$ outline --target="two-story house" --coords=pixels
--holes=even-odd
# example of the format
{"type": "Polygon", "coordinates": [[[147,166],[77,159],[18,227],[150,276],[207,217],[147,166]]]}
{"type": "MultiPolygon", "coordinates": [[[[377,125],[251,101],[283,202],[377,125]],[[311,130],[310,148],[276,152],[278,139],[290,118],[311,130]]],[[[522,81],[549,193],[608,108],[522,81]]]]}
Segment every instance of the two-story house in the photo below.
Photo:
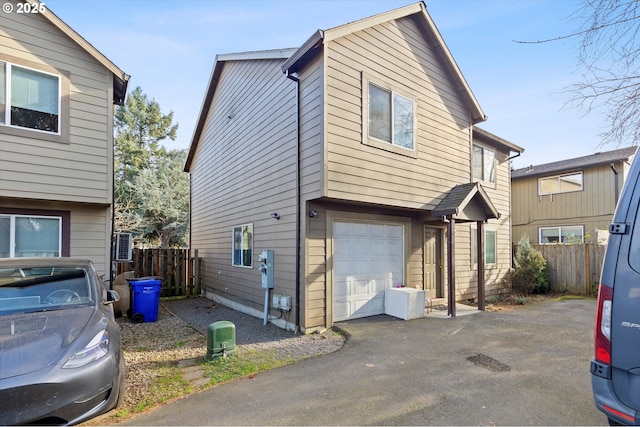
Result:
{"type": "Polygon", "coordinates": [[[121,105],[124,100],[129,76],[120,69],[48,9],[44,3],[6,0],[5,4],[12,5],[13,13],[0,12],[0,257],[53,256],[90,258],[100,272],[109,272],[113,191],[113,127],[114,105],[121,105]],[[26,5],[32,13],[17,13],[19,5],[26,5]]]}
{"type": "Polygon", "coordinates": [[[316,31],[300,48],[218,55],[211,73],[185,167],[191,178],[191,245],[203,259],[203,282],[207,297],[259,317],[269,310],[274,324],[306,331],[331,326],[334,322],[384,313],[384,289],[400,286],[424,289],[429,298],[447,298],[451,313],[454,301],[482,300],[482,296],[504,292],[510,285],[502,280],[511,266],[509,156],[524,149],[474,126],[487,119],[422,2],[327,30],[316,31]],[[273,249],[274,293],[290,299],[276,311],[261,285],[260,254],[273,249]]]}
{"type": "Polygon", "coordinates": [[[596,242],[598,230],[607,230],[613,215],[622,186],[625,181],[631,161],[636,153],[637,147],[629,147],[580,157],[512,170],[512,225],[514,245],[526,234],[532,244],[540,244],[596,242]]]}

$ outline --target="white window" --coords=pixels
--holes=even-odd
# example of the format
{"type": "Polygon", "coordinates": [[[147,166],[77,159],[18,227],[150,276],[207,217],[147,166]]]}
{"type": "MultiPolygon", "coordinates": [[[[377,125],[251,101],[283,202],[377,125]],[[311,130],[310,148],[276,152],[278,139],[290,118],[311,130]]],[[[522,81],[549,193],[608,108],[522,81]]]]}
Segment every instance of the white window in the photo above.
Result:
{"type": "Polygon", "coordinates": [[[0,62],[0,124],[13,127],[24,128],[45,132],[60,134],[61,80],[59,76],[30,68],[20,66],[7,62],[0,62]]]}
{"type": "Polygon", "coordinates": [[[415,120],[415,104],[412,99],[390,90],[369,82],[368,87],[368,137],[388,143],[392,145],[410,150],[414,150],[415,144],[414,138],[415,120]]]}
{"type": "Polygon", "coordinates": [[[584,243],[584,226],[567,226],[545,227],[539,227],[539,243],[542,244],[567,243],[565,244],[578,243],[584,243]]]}
{"type": "MultiPolygon", "coordinates": [[[[485,236],[484,240],[485,248],[485,265],[492,265],[496,264],[496,230],[491,230],[485,229],[485,236]]],[[[471,227],[471,243],[472,241],[471,249],[472,253],[471,254],[472,264],[477,264],[477,229],[471,227]]]]}
{"type": "Polygon", "coordinates": [[[252,267],[253,232],[253,224],[245,224],[247,225],[238,226],[233,228],[233,243],[232,264],[233,266],[252,267]]]}
{"type": "Polygon", "coordinates": [[[62,248],[62,217],[38,216],[10,215],[0,214],[0,258],[29,257],[60,257],[62,248]]]}
{"type": "Polygon", "coordinates": [[[583,188],[583,175],[581,171],[576,173],[566,174],[548,177],[538,178],[538,195],[543,195],[581,191],[583,188]]]}
{"type": "Polygon", "coordinates": [[[493,183],[495,183],[496,176],[495,159],[495,151],[486,147],[474,144],[473,143],[472,152],[472,178],[476,181],[483,181],[493,183]]]}

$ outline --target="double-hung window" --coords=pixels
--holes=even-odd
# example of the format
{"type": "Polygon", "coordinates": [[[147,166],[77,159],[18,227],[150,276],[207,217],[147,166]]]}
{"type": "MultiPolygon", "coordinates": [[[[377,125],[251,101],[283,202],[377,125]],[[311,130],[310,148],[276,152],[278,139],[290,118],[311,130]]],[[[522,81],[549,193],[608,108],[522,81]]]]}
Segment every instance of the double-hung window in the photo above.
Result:
{"type": "MultiPolygon", "coordinates": [[[[485,247],[485,265],[496,265],[496,242],[496,231],[494,230],[485,229],[484,243],[485,247]]],[[[477,264],[477,249],[478,245],[477,240],[477,229],[471,227],[471,240],[472,244],[471,253],[472,264],[477,264]]]]}
{"type": "Polygon", "coordinates": [[[232,243],[233,247],[232,254],[232,266],[252,267],[253,237],[253,223],[244,225],[233,227],[232,243]]]}
{"type": "Polygon", "coordinates": [[[364,143],[379,148],[405,155],[415,156],[416,146],[416,101],[406,94],[383,84],[373,82],[367,78],[363,78],[363,90],[365,98],[363,104],[363,119],[365,123],[364,143]]]}
{"type": "Polygon", "coordinates": [[[35,257],[60,257],[62,253],[62,217],[50,216],[37,216],[0,214],[0,258],[35,257]]]}
{"type": "Polygon", "coordinates": [[[7,62],[0,61],[0,125],[29,129],[59,135],[61,131],[61,76],[7,62]]]}
{"type": "Polygon", "coordinates": [[[473,180],[487,182],[495,184],[496,177],[495,158],[495,151],[481,145],[473,144],[472,149],[472,176],[473,180]]]}

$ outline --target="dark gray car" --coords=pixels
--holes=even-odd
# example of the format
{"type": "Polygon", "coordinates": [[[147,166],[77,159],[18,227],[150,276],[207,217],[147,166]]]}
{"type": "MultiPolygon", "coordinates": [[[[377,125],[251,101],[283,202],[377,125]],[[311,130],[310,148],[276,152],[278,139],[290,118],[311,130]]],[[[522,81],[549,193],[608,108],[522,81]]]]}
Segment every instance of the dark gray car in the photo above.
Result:
{"type": "Polygon", "coordinates": [[[118,294],[105,288],[90,261],[66,258],[0,259],[0,425],[31,424],[61,425],[79,423],[114,408],[124,392],[124,365],[120,345],[120,329],[114,318],[112,302],[118,299],[118,294]]]}
{"type": "Polygon", "coordinates": [[[610,234],[601,277],[595,325],[595,354],[591,366],[593,392],[596,406],[605,413],[611,425],[640,425],[640,393],[640,160],[637,156],[632,164],[612,222],[609,228],[610,234]]]}

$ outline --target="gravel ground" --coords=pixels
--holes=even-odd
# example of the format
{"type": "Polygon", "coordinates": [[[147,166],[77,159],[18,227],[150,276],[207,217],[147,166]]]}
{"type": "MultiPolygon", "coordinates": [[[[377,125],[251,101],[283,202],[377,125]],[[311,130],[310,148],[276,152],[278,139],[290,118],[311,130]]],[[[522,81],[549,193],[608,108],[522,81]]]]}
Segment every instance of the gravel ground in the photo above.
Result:
{"type": "Polygon", "coordinates": [[[223,306],[203,297],[199,297],[163,302],[162,304],[168,311],[206,336],[208,326],[215,321],[231,321],[236,327],[236,343],[239,351],[246,349],[274,349],[278,355],[284,358],[300,359],[312,356],[329,353],[341,348],[344,342],[344,337],[330,331],[326,333],[302,335],[287,331],[270,323],[263,325],[263,320],[223,306]]]}
{"type": "MultiPolygon", "coordinates": [[[[273,349],[276,358],[289,361],[302,359],[332,352],[342,347],[345,337],[330,330],[320,334],[298,335],[270,324],[264,325],[262,320],[222,306],[202,297],[160,302],[158,320],[154,322],[134,323],[125,317],[118,319],[121,329],[122,348],[127,370],[125,402],[119,410],[126,408],[132,409],[148,399],[153,392],[153,384],[166,372],[162,367],[169,365],[180,366],[191,361],[204,358],[207,351],[207,328],[211,323],[222,320],[233,322],[236,328],[236,343],[239,358],[244,351],[273,349]]],[[[120,421],[112,412],[82,424],[84,425],[103,425],[114,424],[120,421]]]]}

